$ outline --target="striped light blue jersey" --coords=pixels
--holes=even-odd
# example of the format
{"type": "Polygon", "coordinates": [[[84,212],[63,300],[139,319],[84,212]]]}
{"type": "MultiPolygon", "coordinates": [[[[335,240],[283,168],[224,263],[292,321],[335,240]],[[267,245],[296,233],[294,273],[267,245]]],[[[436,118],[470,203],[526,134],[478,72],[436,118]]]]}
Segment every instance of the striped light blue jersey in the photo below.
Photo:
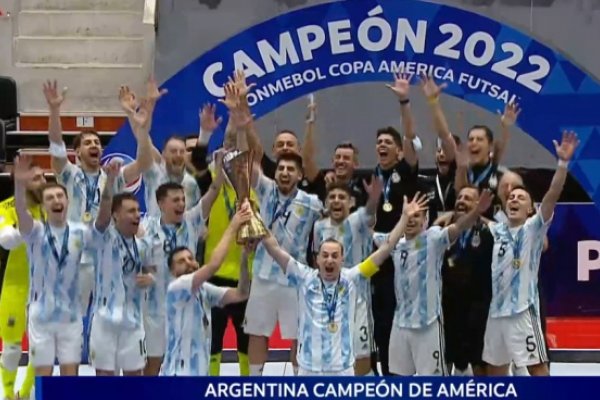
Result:
{"type": "MultiPolygon", "coordinates": [[[[94,220],[98,213],[101,195],[107,180],[107,175],[101,168],[99,174],[94,174],[85,173],[80,166],[67,162],[61,172],[57,177],[57,181],[61,184],[66,187],[69,199],[68,216],[68,220],[76,222],[82,222],[85,211],[86,213],[87,188],[93,189],[93,198],[90,212],[94,220]]],[[[121,167],[120,172],[114,184],[113,193],[118,193],[124,191],[126,185],[125,184],[123,173],[125,167],[121,167]]]]}
{"type": "Polygon", "coordinates": [[[151,253],[142,240],[137,238],[124,239],[112,224],[103,233],[93,228],[93,243],[96,249],[98,257],[95,272],[95,294],[93,311],[95,315],[116,326],[128,329],[135,329],[142,326],[142,308],[146,293],[146,289],[136,286],[136,276],[142,272],[142,267],[148,267],[155,268],[156,262],[151,259],[151,253]],[[137,247],[141,264],[137,266],[133,259],[135,259],[135,253],[134,240],[137,247]]]}
{"type": "Polygon", "coordinates": [[[148,289],[147,315],[153,318],[162,318],[165,314],[165,295],[172,276],[169,270],[168,257],[171,251],[177,247],[183,246],[189,249],[195,258],[196,256],[198,238],[205,232],[205,220],[202,214],[202,206],[200,201],[195,207],[185,212],[182,223],[178,226],[162,224],[159,217],[149,217],[144,220],[145,235],[142,240],[145,248],[149,249],[152,259],[156,264],[155,284],[148,289]]]}
{"type": "Polygon", "coordinates": [[[52,250],[51,240],[53,241],[57,256],[61,257],[64,236],[67,231],[66,227],[57,228],[46,225],[39,221],[34,221],[32,232],[22,238],[26,241],[30,270],[29,302],[28,317],[40,322],[69,323],[77,321],[82,318],[79,296],[79,263],[83,249],[91,242],[91,230],[87,225],[80,223],[68,222],[68,236],[66,257],[60,266],[52,250]]]}
{"type": "Polygon", "coordinates": [[[211,308],[220,306],[228,288],[221,288],[206,282],[195,292],[192,287],[193,273],[178,277],[169,284],[166,297],[167,316],[166,323],[166,338],[167,342],[165,356],[161,369],[160,376],[208,376],[209,372],[211,341],[211,308]]]}
{"type": "Polygon", "coordinates": [[[299,366],[307,371],[318,372],[338,372],[353,367],[355,360],[353,343],[355,312],[357,298],[357,285],[366,280],[361,273],[358,265],[351,268],[342,269],[339,282],[326,282],[321,280],[318,269],[314,269],[291,258],[287,266],[286,271],[290,281],[298,290],[299,312],[297,360],[299,366]],[[338,292],[334,318],[337,330],[333,333],[328,330],[329,320],[325,295],[331,298],[334,294],[336,287],[338,292]]]}
{"type": "MultiPolygon", "coordinates": [[[[394,318],[394,324],[401,328],[423,328],[434,322],[441,315],[441,271],[445,250],[450,245],[447,228],[443,229],[437,226],[433,226],[410,241],[404,237],[398,242],[391,254],[395,270],[395,292],[397,303],[394,318]]],[[[389,238],[389,234],[374,233],[374,241],[377,246],[381,246],[389,238]]]]}
{"type": "MultiPolygon", "coordinates": [[[[338,241],[343,245],[344,261],[344,267],[349,268],[353,267],[365,260],[371,253],[373,244],[372,237],[371,223],[375,219],[366,213],[365,207],[361,207],[352,213],[340,224],[334,224],[331,218],[325,218],[318,221],[314,224],[313,237],[313,243],[314,253],[318,252],[320,246],[323,241],[332,238],[338,241]]],[[[370,282],[365,280],[363,285],[358,286],[359,298],[366,301],[370,295],[370,282]]]]}
{"type": "MultiPolygon", "coordinates": [[[[255,189],[260,202],[260,213],[263,220],[282,248],[286,249],[290,256],[302,263],[306,263],[306,256],[309,238],[313,225],[322,215],[323,205],[316,195],[311,195],[297,188],[295,198],[285,197],[279,192],[276,182],[261,174],[255,189]]],[[[264,280],[275,281],[283,285],[289,285],[288,280],[278,265],[268,253],[261,242],[257,248],[253,264],[253,275],[264,280]]]]}
{"type": "Polygon", "coordinates": [[[144,189],[144,198],[148,216],[160,217],[160,210],[156,198],[156,191],[163,183],[176,182],[183,186],[185,195],[186,209],[190,209],[200,201],[201,195],[200,189],[195,179],[192,175],[185,171],[182,179],[171,177],[167,172],[165,162],[158,163],[154,162],[149,170],[143,173],[144,189]]]}
{"type": "Polygon", "coordinates": [[[533,306],[537,305],[538,299],[537,283],[539,266],[545,237],[552,220],[544,221],[540,212],[526,220],[525,224],[517,228],[509,228],[506,223],[491,224],[490,231],[494,238],[494,244],[492,260],[492,298],[490,308],[490,317],[495,318],[510,316],[518,314],[533,306]],[[520,265],[514,265],[515,255],[513,249],[513,240],[521,242],[519,255],[520,265]]]}

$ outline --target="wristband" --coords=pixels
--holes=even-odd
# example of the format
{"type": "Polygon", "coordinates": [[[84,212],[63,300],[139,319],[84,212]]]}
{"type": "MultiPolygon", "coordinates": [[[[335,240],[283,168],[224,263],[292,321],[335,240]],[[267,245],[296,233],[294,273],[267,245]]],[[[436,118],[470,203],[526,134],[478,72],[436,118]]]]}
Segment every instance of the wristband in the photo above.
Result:
{"type": "Polygon", "coordinates": [[[410,103],[410,99],[406,98],[408,99],[400,99],[399,102],[401,105],[406,105],[410,103]]]}
{"type": "Polygon", "coordinates": [[[67,158],[67,150],[64,141],[59,142],[61,143],[50,142],[49,151],[50,155],[57,158],[67,158]]]}
{"type": "Polygon", "coordinates": [[[567,168],[569,163],[570,162],[560,159],[559,159],[558,163],[558,167],[562,167],[567,168]]]}
{"type": "Polygon", "coordinates": [[[437,96],[432,96],[434,97],[429,97],[427,100],[429,105],[434,105],[438,103],[439,103],[439,97],[437,96]]]}

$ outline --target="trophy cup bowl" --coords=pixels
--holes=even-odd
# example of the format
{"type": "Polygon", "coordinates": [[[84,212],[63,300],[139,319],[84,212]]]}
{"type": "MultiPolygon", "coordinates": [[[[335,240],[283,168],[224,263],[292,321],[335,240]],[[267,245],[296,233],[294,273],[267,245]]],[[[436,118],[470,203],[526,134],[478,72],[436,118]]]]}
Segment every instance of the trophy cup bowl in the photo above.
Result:
{"type": "Polygon", "coordinates": [[[267,236],[267,230],[257,210],[257,205],[252,202],[250,197],[251,187],[251,178],[253,162],[253,154],[249,151],[244,151],[234,150],[225,154],[223,161],[223,169],[233,188],[236,194],[236,209],[240,208],[244,201],[249,200],[253,216],[250,220],[242,225],[239,229],[236,236],[236,242],[240,245],[245,245],[252,242],[258,241],[267,236]]]}

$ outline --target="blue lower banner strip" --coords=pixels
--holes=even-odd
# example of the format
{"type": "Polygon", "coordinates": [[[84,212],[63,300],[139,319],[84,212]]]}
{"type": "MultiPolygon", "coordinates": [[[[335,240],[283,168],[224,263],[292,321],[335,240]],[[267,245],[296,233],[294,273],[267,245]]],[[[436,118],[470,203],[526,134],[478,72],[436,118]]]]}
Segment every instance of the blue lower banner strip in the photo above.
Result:
{"type": "Polygon", "coordinates": [[[121,400],[142,399],[146,400],[185,399],[287,399],[386,399],[393,398],[416,399],[470,399],[474,398],[503,399],[507,398],[557,400],[571,399],[575,400],[598,399],[600,391],[600,380],[596,377],[583,378],[579,377],[466,378],[462,377],[434,378],[414,378],[310,377],[263,377],[259,378],[237,377],[200,377],[196,378],[182,377],[171,378],[127,377],[82,377],[70,378],[44,377],[36,380],[36,400],[54,399],[121,400]]]}

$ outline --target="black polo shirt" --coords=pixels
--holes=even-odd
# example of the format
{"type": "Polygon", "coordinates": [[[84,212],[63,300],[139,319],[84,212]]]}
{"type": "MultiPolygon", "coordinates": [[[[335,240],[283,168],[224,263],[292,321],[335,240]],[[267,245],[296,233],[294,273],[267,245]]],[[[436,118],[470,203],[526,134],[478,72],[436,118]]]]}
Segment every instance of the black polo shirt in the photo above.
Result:
{"type": "Polygon", "coordinates": [[[489,305],[492,296],[491,269],[494,241],[493,237],[487,225],[481,219],[477,224],[458,238],[446,252],[442,268],[443,299],[451,301],[459,301],[468,304],[474,302],[489,305]],[[461,248],[461,242],[465,246],[461,248]]]}

